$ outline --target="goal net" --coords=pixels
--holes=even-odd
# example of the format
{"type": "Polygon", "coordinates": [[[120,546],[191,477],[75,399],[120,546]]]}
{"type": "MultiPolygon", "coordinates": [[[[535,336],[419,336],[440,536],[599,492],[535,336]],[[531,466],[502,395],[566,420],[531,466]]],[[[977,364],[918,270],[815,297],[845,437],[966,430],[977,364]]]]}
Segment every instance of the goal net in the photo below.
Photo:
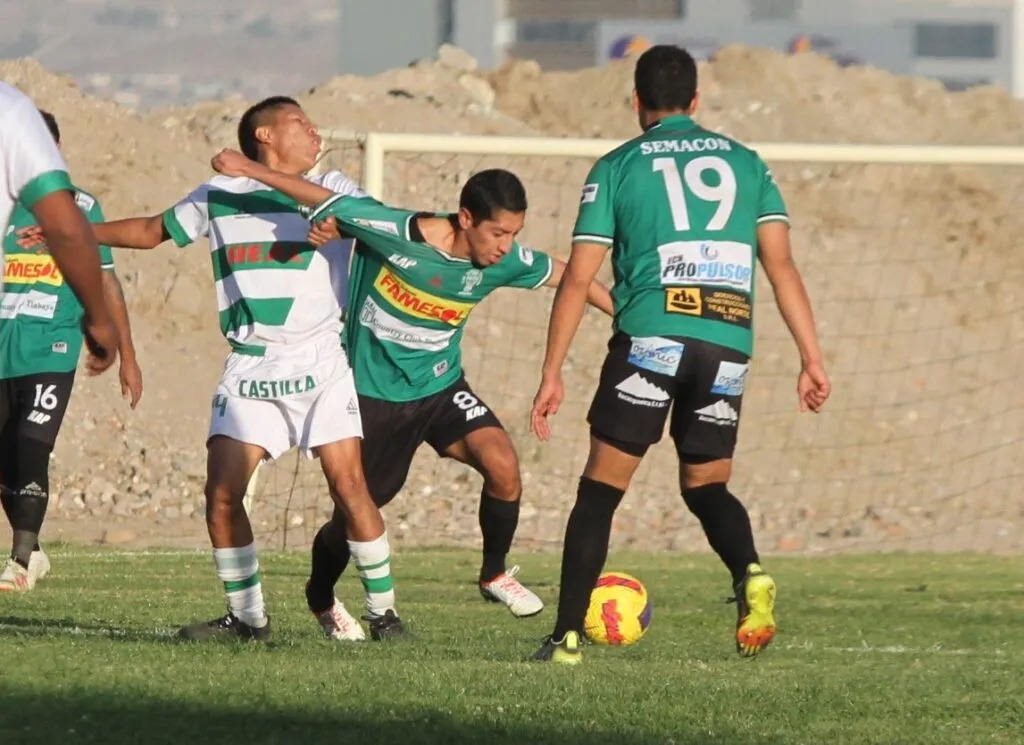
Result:
{"type": "MultiPolygon", "coordinates": [[[[757,286],[755,355],[748,378],[731,489],[749,506],[760,550],[766,553],[827,553],[878,551],[941,551],[1020,552],[1024,545],[1024,392],[1005,376],[1024,367],[1024,248],[1024,166],[978,164],[980,149],[922,150],[928,158],[889,157],[883,148],[847,149],[832,163],[814,149],[793,145],[762,149],[792,213],[794,254],[812,297],[834,393],[822,415],[799,415],[795,390],[799,359],[762,274],[757,286]]],[[[588,450],[586,415],[610,332],[609,319],[589,308],[565,369],[566,397],[549,443],[538,443],[528,431],[528,413],[537,385],[553,291],[500,290],[480,305],[468,322],[464,345],[466,377],[508,428],[521,459],[524,493],[516,550],[558,549],[588,450]]],[[[327,153],[324,164],[363,178],[389,204],[424,210],[454,210],[461,186],[472,173],[491,166],[510,169],[526,183],[530,207],[521,243],[566,259],[581,188],[595,155],[567,139],[563,153],[549,139],[540,154],[508,155],[508,140],[495,138],[488,154],[437,152],[435,137],[418,153],[414,137],[389,136],[395,143],[373,146],[364,161],[352,143],[327,153]]],[[[481,478],[464,466],[439,460],[428,446],[419,453],[405,489],[384,513],[392,537],[405,544],[478,546],[477,507],[481,478]]],[[[681,501],[674,450],[666,441],[651,450],[616,516],[612,547],[684,551],[707,551],[704,535],[681,501]]],[[[305,546],[332,508],[317,465],[291,455],[259,472],[253,495],[254,522],[269,545],[305,546]]],[[[458,138],[450,138],[446,150],[458,149],[458,138]]],[[[612,282],[607,262],[600,279],[612,282]]]]}

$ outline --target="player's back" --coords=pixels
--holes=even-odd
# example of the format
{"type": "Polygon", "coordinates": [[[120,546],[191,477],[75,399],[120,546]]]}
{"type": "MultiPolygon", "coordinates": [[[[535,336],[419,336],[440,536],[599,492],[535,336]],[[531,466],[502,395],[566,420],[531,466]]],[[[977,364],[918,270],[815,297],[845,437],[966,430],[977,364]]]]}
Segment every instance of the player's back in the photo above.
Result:
{"type": "Polygon", "coordinates": [[[631,335],[688,336],[750,352],[754,270],[757,256],[757,225],[767,219],[785,219],[785,209],[768,169],[756,153],[730,138],[702,128],[687,116],[671,116],[600,159],[584,189],[574,240],[611,243],[613,249],[614,289],[617,328],[631,335]]]}

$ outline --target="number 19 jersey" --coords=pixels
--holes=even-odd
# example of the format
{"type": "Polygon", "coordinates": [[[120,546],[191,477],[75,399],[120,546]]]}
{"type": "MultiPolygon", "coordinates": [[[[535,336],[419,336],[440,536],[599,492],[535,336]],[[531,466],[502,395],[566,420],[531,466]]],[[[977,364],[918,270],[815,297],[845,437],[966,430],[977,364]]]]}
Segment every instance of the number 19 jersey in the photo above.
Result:
{"type": "Polygon", "coordinates": [[[702,340],[751,354],[755,264],[757,259],[757,225],[769,221],[789,221],[785,205],[769,169],[755,152],[729,138],[701,128],[686,115],[666,117],[643,134],[602,157],[592,169],[583,190],[573,241],[607,245],[611,248],[614,279],[613,297],[616,329],[632,336],[682,336],[702,340]]]}

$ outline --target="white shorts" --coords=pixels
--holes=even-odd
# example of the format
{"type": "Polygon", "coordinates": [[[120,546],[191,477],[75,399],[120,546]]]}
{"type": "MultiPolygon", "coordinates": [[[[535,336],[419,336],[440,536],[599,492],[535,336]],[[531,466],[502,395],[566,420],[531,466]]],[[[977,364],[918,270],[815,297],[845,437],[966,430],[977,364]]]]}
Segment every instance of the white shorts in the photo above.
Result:
{"type": "Polygon", "coordinates": [[[213,399],[209,438],[219,435],[261,447],[266,451],[268,459],[276,459],[295,446],[301,448],[308,457],[314,457],[313,449],[340,440],[363,437],[358,400],[352,371],[339,339],[335,338],[260,357],[231,353],[213,399]]]}

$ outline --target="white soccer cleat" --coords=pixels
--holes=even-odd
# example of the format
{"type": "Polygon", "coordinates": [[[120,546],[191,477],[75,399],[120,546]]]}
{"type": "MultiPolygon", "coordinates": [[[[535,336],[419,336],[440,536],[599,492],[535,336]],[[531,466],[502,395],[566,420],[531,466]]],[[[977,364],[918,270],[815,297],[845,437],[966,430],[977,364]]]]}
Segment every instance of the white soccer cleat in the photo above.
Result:
{"type": "Polygon", "coordinates": [[[34,586],[36,582],[45,578],[51,570],[51,564],[47,555],[40,549],[32,552],[29,563],[28,570],[30,577],[30,583],[34,586]]]}
{"type": "Polygon", "coordinates": [[[24,568],[11,557],[7,561],[3,571],[0,575],[0,592],[24,592],[33,589],[35,582],[28,569],[24,568]]]}
{"type": "Polygon", "coordinates": [[[534,593],[521,584],[515,577],[521,568],[517,565],[506,571],[491,581],[480,584],[480,593],[487,601],[504,603],[513,615],[519,618],[529,617],[540,613],[544,607],[543,601],[534,593]]]}
{"type": "Polygon", "coordinates": [[[315,615],[327,638],[340,641],[362,641],[366,638],[364,630],[357,620],[348,612],[336,597],[331,608],[315,615]]]}

